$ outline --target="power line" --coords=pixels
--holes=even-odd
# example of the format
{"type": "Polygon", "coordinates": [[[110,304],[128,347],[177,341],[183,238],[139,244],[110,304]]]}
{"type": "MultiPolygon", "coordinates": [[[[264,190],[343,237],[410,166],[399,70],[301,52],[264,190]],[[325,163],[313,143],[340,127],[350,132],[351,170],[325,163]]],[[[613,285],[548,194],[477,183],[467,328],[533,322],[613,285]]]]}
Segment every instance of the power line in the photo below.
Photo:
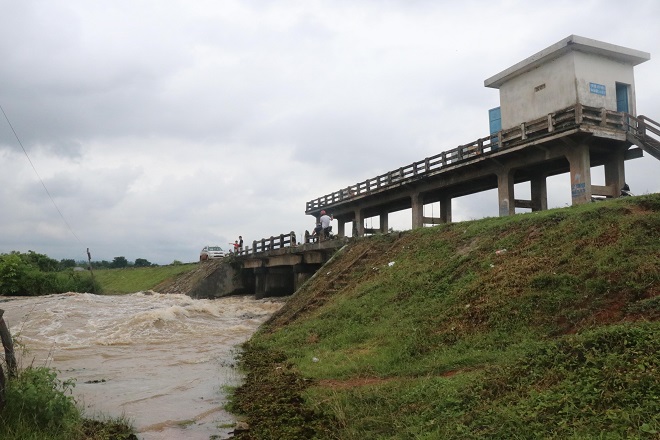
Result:
{"type": "Polygon", "coordinates": [[[14,128],[4,110],[0,104],[0,109],[12,131],[23,151],[31,166],[42,185],[50,200],[62,219],[69,230],[79,243],[82,245],[83,243],[75,233],[54,200],[44,182],[33,163],[28,154],[14,128]]]}

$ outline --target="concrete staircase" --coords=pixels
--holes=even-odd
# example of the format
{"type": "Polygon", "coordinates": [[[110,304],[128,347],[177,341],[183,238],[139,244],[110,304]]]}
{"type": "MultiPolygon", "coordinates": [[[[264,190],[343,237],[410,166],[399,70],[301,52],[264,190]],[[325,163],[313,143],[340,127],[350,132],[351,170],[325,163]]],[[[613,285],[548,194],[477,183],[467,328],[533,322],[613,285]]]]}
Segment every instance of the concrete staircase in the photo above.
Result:
{"type": "Polygon", "coordinates": [[[640,116],[634,119],[637,126],[635,130],[629,130],[627,134],[627,140],[640,148],[655,158],[660,160],[660,123],[644,116],[640,116]],[[652,137],[651,133],[658,137],[652,137]]]}

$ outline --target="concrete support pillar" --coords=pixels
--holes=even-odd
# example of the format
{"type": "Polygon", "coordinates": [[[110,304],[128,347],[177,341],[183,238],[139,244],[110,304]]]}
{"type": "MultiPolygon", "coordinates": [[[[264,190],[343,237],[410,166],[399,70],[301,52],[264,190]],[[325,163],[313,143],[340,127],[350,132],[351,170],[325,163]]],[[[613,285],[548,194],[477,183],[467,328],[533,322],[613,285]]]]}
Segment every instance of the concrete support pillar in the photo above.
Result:
{"type": "Polygon", "coordinates": [[[514,180],[514,171],[505,169],[501,171],[497,174],[498,182],[499,215],[500,216],[507,216],[515,214],[514,180]]]}
{"type": "Polygon", "coordinates": [[[384,234],[388,232],[389,228],[388,223],[388,212],[386,211],[381,213],[380,214],[379,218],[380,226],[380,232],[384,234]]]}
{"type": "Polygon", "coordinates": [[[449,196],[443,196],[442,200],[440,200],[440,218],[443,223],[451,223],[452,219],[452,204],[451,206],[452,198],[449,196]]]}
{"type": "Polygon", "coordinates": [[[356,209],[354,215],[354,232],[353,230],[354,235],[360,237],[364,236],[364,219],[363,214],[360,209],[356,209]]]}
{"type": "Polygon", "coordinates": [[[423,222],[423,208],[424,204],[422,194],[416,193],[411,196],[412,218],[412,228],[414,229],[423,227],[424,223],[423,222]]]}
{"type": "Polygon", "coordinates": [[[547,176],[543,175],[532,177],[530,184],[531,186],[531,195],[532,211],[540,211],[547,210],[547,176]]]}
{"type": "Polygon", "coordinates": [[[254,293],[256,298],[264,298],[266,295],[266,288],[267,268],[254,268],[254,280],[255,278],[254,287],[254,293]]]}
{"type": "Polygon", "coordinates": [[[619,197],[621,193],[621,189],[625,183],[625,168],[624,163],[625,149],[617,149],[611,153],[604,165],[605,177],[605,186],[613,186],[615,189],[615,197],[619,197]]]}
{"type": "Polygon", "coordinates": [[[345,235],[345,223],[346,223],[344,218],[336,218],[337,222],[337,234],[335,234],[339,237],[344,237],[345,235]]]}
{"type": "Polygon", "coordinates": [[[291,267],[272,267],[267,269],[265,276],[265,287],[263,296],[255,295],[257,299],[265,297],[291,295],[294,291],[294,279],[293,272],[291,267]]]}
{"type": "Polygon", "coordinates": [[[566,156],[570,165],[571,192],[572,202],[573,205],[590,202],[592,194],[591,183],[589,146],[582,144],[567,149],[566,156]]]}

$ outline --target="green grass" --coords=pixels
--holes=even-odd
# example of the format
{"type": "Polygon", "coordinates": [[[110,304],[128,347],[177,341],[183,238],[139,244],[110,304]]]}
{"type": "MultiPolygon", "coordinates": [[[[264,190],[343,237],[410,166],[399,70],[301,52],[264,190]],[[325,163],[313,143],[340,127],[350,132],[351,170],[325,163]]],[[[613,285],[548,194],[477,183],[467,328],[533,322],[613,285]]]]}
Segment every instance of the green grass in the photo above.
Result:
{"type": "Polygon", "coordinates": [[[137,440],[129,423],[121,419],[111,419],[100,421],[86,419],[71,395],[72,382],[63,382],[58,379],[55,371],[42,367],[36,368],[30,367],[19,371],[17,376],[9,379],[6,388],[6,404],[0,413],[0,437],[4,440],[137,440]]]}
{"type": "Polygon", "coordinates": [[[660,431],[660,327],[658,323],[660,282],[660,195],[650,195],[502,218],[493,218],[422,229],[408,233],[355,240],[352,247],[323,268],[245,345],[241,363],[247,374],[245,384],[237,389],[232,402],[232,410],[245,415],[252,430],[238,438],[401,439],[508,439],[512,438],[591,439],[658,438],[660,431]]]}
{"type": "Polygon", "coordinates": [[[165,281],[170,280],[182,274],[193,270],[199,267],[197,263],[186,264],[148,267],[95,270],[92,274],[101,287],[101,293],[108,294],[122,294],[133,293],[152,289],[159,284],[165,281]]]}

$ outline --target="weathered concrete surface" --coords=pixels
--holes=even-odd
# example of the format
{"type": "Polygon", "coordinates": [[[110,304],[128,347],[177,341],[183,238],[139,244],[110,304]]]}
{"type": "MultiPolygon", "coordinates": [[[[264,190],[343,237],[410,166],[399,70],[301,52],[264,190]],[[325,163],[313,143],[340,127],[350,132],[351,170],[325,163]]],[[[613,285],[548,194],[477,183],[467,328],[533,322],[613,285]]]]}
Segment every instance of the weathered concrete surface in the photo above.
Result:
{"type": "Polygon", "coordinates": [[[484,81],[484,86],[500,90],[501,123],[504,130],[515,127],[524,122],[534,120],[576,103],[615,111],[623,111],[636,116],[634,66],[649,60],[651,55],[645,52],[575,35],[571,35],[484,81]],[[628,109],[622,110],[618,108],[617,85],[626,86],[628,109]]]}
{"type": "Polygon", "coordinates": [[[181,274],[172,279],[167,280],[154,287],[153,290],[160,293],[173,294],[182,294],[189,295],[192,289],[205,278],[217,270],[224,262],[223,260],[211,260],[195,264],[195,269],[181,274]]]}
{"type": "Polygon", "coordinates": [[[358,225],[354,235],[364,235],[363,220],[377,215],[382,219],[391,213],[411,208],[413,228],[421,227],[424,223],[439,223],[434,219],[426,219],[423,215],[423,205],[441,201],[441,222],[451,222],[451,203],[452,199],[493,189],[498,190],[499,216],[515,215],[515,208],[547,209],[547,195],[546,178],[570,172],[572,204],[589,202],[592,195],[618,195],[625,181],[624,161],[642,156],[639,149],[630,150],[625,131],[598,126],[577,126],[569,130],[547,134],[538,139],[526,140],[518,145],[484,155],[476,155],[471,158],[425,173],[422,178],[415,176],[345,199],[309,210],[307,214],[317,216],[321,208],[333,214],[338,223],[338,235],[344,234],[344,223],[352,222],[358,225]],[[596,187],[592,190],[590,168],[605,165],[607,178],[607,188],[596,187]],[[529,182],[533,187],[532,200],[519,200],[515,198],[514,184],[529,182]]]}
{"type": "Polygon", "coordinates": [[[215,298],[238,294],[247,294],[252,293],[250,280],[242,271],[239,266],[230,263],[226,259],[216,266],[216,269],[199,280],[189,291],[188,295],[194,298],[215,298]]]}
{"type": "Polygon", "coordinates": [[[158,286],[154,290],[163,293],[174,293],[185,294],[195,298],[217,298],[231,295],[248,294],[260,298],[276,296],[284,296],[292,294],[321,267],[347,241],[337,239],[323,242],[283,248],[246,256],[234,256],[219,260],[200,262],[196,269],[158,286]]]}
{"type": "Polygon", "coordinates": [[[243,266],[242,273],[244,280],[253,280],[249,287],[250,292],[255,294],[256,298],[291,295],[322,266],[325,262],[329,260],[336,251],[345,244],[346,239],[334,239],[321,242],[281,248],[255,254],[241,256],[234,258],[234,264],[243,266]]]}

